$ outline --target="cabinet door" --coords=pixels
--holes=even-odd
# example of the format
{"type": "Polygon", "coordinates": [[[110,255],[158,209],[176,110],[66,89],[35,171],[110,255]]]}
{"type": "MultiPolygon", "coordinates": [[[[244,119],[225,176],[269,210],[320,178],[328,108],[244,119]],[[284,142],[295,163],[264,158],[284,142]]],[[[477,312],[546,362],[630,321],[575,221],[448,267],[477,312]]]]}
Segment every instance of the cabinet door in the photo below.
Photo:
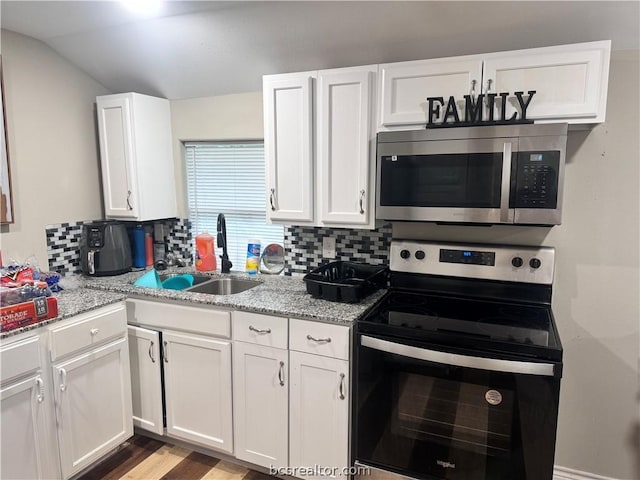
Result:
{"type": "Polygon", "coordinates": [[[275,348],[234,341],[233,350],[234,415],[235,457],[265,467],[288,467],[288,351],[275,348]]]}
{"type": "Polygon", "coordinates": [[[48,423],[53,423],[53,418],[47,415],[47,410],[52,407],[53,401],[49,394],[50,390],[45,388],[43,379],[41,375],[35,375],[29,378],[11,384],[1,389],[1,440],[0,479],[21,479],[30,480],[38,478],[54,478],[59,475],[55,468],[55,458],[51,456],[56,444],[50,441],[48,423]]]}
{"type": "Polygon", "coordinates": [[[160,342],[160,336],[159,332],[138,327],[128,326],[130,364],[131,368],[132,398],[133,422],[134,426],[161,435],[163,434],[163,416],[162,393],[160,342]]]}
{"type": "MultiPolygon", "coordinates": [[[[388,127],[403,125],[426,125],[428,117],[428,97],[443,97],[446,103],[449,96],[454,96],[460,103],[459,108],[464,105],[464,95],[480,92],[482,69],[482,56],[468,56],[451,58],[385,64],[379,65],[380,89],[380,101],[379,128],[384,130],[388,127]]],[[[441,108],[440,120],[443,116],[445,109],[441,108]]]]}
{"type": "Polygon", "coordinates": [[[138,207],[135,172],[133,154],[134,156],[131,119],[131,108],[130,99],[125,97],[110,98],[106,97],[97,97],[97,106],[99,137],[103,188],[106,218],[138,218],[138,207]]]}
{"type": "MultiPolygon", "coordinates": [[[[507,102],[506,111],[507,118],[517,111],[519,116],[521,110],[513,92],[523,90],[525,97],[530,90],[536,91],[527,110],[527,118],[538,120],[570,121],[573,123],[600,122],[604,121],[605,116],[609,63],[610,41],[498,53],[487,56],[484,66],[483,90],[486,94],[488,85],[493,93],[507,92],[511,94],[507,102]]],[[[497,101],[494,114],[497,119],[501,113],[502,103],[497,101]]]]}
{"type": "Polygon", "coordinates": [[[62,472],[65,479],[70,477],[119,445],[133,434],[130,373],[128,345],[126,337],[112,343],[53,366],[57,412],[57,424],[62,472]]]}
{"type": "Polygon", "coordinates": [[[214,340],[203,336],[180,334],[172,332],[163,332],[163,337],[167,433],[172,436],[216,449],[228,453],[233,453],[232,414],[231,353],[231,345],[229,341],[214,340]]]}
{"type": "Polygon", "coordinates": [[[290,356],[291,379],[290,384],[290,465],[300,467],[317,465],[336,468],[333,472],[326,472],[329,478],[339,476],[342,468],[349,466],[349,361],[291,351],[290,356]]]}
{"type": "Polygon", "coordinates": [[[372,122],[374,82],[377,65],[352,69],[320,71],[318,75],[318,93],[317,98],[318,116],[317,137],[320,193],[320,222],[346,224],[357,226],[366,225],[372,215],[369,206],[371,193],[369,188],[370,166],[375,161],[371,154],[374,149],[372,145],[372,122]]]}
{"type": "Polygon", "coordinates": [[[311,222],[313,218],[313,123],[312,119],[313,111],[312,95],[314,73],[301,73],[289,75],[265,76],[263,84],[265,139],[265,153],[267,180],[267,218],[273,222],[311,222]]]}

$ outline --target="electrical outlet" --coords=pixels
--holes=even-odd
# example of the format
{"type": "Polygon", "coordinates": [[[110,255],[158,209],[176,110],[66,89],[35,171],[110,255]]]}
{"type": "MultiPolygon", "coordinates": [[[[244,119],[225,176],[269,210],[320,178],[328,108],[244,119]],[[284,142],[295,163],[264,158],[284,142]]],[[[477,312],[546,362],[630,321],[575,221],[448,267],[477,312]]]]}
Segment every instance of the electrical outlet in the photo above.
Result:
{"type": "Polygon", "coordinates": [[[336,242],[334,237],[323,237],[323,258],[327,258],[332,259],[336,257],[336,242]]]}

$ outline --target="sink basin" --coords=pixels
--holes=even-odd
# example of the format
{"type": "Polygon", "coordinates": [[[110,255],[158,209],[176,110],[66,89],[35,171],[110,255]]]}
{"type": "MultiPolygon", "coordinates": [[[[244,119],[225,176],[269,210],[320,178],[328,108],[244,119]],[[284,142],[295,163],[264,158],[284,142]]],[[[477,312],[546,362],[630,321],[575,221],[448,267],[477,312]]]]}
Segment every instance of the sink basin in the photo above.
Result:
{"type": "MultiPolygon", "coordinates": [[[[193,278],[193,285],[195,286],[208,281],[212,280],[213,277],[207,275],[191,274],[193,278]]],[[[182,274],[163,274],[159,276],[161,282],[163,282],[168,279],[174,277],[180,276],[182,274]]]]}
{"type": "Polygon", "coordinates": [[[201,293],[217,295],[228,295],[240,293],[260,285],[262,282],[250,280],[234,278],[225,278],[221,279],[216,279],[201,283],[187,289],[186,291],[197,293],[201,293]]]}

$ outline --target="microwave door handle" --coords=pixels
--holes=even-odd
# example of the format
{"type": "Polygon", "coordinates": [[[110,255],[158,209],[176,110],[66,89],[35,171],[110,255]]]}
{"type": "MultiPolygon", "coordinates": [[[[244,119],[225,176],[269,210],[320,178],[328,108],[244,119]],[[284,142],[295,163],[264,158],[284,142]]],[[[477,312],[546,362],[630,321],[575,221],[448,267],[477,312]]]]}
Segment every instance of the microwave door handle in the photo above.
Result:
{"type": "Polygon", "coordinates": [[[500,223],[513,223],[514,219],[514,212],[509,208],[509,204],[511,183],[511,160],[513,149],[512,143],[507,141],[508,142],[504,142],[503,149],[502,178],[500,204],[500,223]]]}
{"type": "Polygon", "coordinates": [[[396,343],[367,336],[361,336],[361,342],[362,346],[385,352],[410,358],[448,365],[514,374],[528,374],[542,376],[554,376],[555,364],[515,361],[463,355],[415,347],[396,343]]]}

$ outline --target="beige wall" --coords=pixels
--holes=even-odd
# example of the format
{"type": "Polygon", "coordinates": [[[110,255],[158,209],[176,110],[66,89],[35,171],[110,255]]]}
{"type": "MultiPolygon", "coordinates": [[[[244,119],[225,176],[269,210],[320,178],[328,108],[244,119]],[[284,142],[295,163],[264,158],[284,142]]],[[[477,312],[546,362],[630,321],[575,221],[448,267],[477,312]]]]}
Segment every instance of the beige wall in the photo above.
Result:
{"type": "Polygon", "coordinates": [[[263,136],[262,91],[249,93],[171,101],[172,131],[174,150],[175,171],[177,188],[178,215],[183,217],[187,215],[185,184],[184,176],[185,168],[182,142],[187,141],[262,140],[263,136]]]}
{"type": "Polygon", "coordinates": [[[3,259],[23,260],[34,254],[40,266],[47,267],[45,224],[101,218],[102,214],[99,174],[99,162],[94,115],[95,96],[109,93],[104,87],[72,65],[40,41],[2,29],[1,36],[1,47],[5,93],[9,155],[12,183],[15,223],[2,227],[1,244],[3,259]]]}
{"type": "Polygon", "coordinates": [[[556,460],[557,465],[620,479],[640,478],[633,465],[640,455],[638,446],[631,443],[633,430],[640,418],[638,371],[639,353],[640,289],[639,277],[640,181],[639,52],[633,51],[612,53],[606,123],[594,127],[590,132],[569,132],[562,225],[551,228],[529,227],[457,227],[422,224],[394,224],[394,236],[445,240],[548,245],[556,248],[556,270],[554,287],[553,310],[564,347],[564,373],[562,382],[556,460]]]}

